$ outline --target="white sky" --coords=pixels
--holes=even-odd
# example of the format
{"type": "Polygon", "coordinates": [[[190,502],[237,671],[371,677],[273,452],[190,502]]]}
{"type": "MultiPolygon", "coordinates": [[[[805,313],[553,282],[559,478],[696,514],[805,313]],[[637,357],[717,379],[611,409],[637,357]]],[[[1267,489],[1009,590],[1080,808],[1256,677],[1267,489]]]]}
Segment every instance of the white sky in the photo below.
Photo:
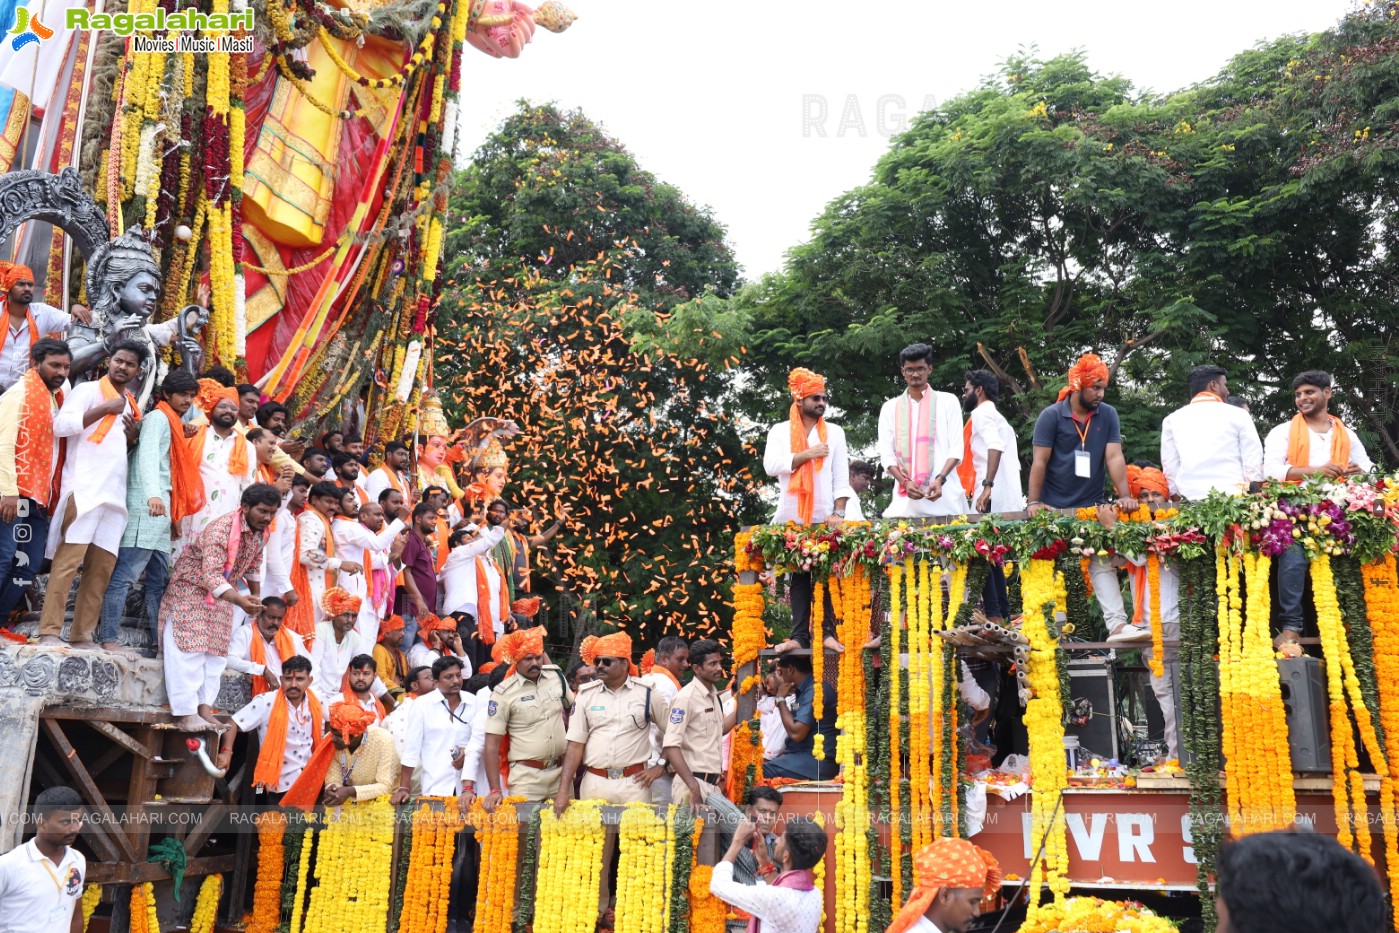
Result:
{"type": "Polygon", "coordinates": [[[1230,57],[1264,39],[1330,28],[1351,6],[1350,0],[1181,0],[1162,5],[1102,0],[1000,0],[996,2],[766,0],[717,6],[686,0],[568,0],[580,19],[562,36],[537,28],[533,42],[517,60],[494,60],[468,49],[464,63],[461,156],[464,160],[511,111],[519,98],[580,108],[635,154],[642,167],[714,210],[750,280],[781,267],[785,251],[808,238],[809,225],[835,196],[866,181],[888,142],[876,119],[882,97],[888,132],[922,108],[924,99],[946,100],[973,86],[1019,48],[1036,44],[1043,58],[1079,47],[1088,50],[1090,65],[1102,74],[1123,73],[1138,87],[1167,92],[1213,76],[1230,57]],[[852,97],[864,129],[838,132],[852,97]],[[822,123],[812,95],[824,97],[828,110],[822,123]],[[811,126],[824,126],[824,139],[811,126]]]}

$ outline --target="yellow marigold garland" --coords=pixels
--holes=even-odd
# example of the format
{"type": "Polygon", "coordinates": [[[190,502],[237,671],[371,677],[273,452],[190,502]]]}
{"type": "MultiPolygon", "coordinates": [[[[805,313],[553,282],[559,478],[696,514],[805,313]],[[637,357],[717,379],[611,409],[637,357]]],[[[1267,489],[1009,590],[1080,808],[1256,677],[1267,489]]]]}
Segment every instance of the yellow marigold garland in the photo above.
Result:
{"type": "Polygon", "coordinates": [[[1126,931],[1130,933],[1175,933],[1177,926],[1139,904],[1105,901],[1091,897],[1074,897],[1057,904],[1040,907],[1019,929],[1019,933],[1056,933],[1060,931],[1126,931]]]}
{"type": "MultiPolygon", "coordinates": [[[[247,933],[275,933],[280,921],[280,905],[283,874],[285,815],[277,811],[260,814],[257,818],[257,829],[259,840],[257,867],[252,910],[245,920],[247,933]]],[[[304,847],[310,849],[309,843],[304,847]]]]}
{"type": "Polygon", "coordinates": [[[97,884],[88,884],[85,888],[82,896],[81,903],[83,922],[83,930],[86,931],[91,918],[101,897],[101,886],[97,884]]]}
{"type": "MultiPolygon", "coordinates": [[[[478,885],[475,933],[510,933],[518,886],[517,873],[519,826],[516,804],[524,801],[523,797],[508,797],[503,800],[493,814],[486,813],[478,798],[472,807],[467,821],[475,828],[480,850],[481,876],[478,885]]],[[[411,901],[405,892],[404,905],[404,919],[400,923],[400,933],[407,930],[406,918],[411,901]]],[[[447,883],[449,888],[451,859],[447,859],[447,883]]],[[[444,929],[446,920],[444,913],[436,930],[444,929]]],[[[442,888],[443,911],[445,907],[447,888],[442,888]]]]}
{"type": "MultiPolygon", "coordinates": [[[[826,648],[824,644],[825,604],[825,582],[814,582],[810,617],[811,635],[811,656],[814,683],[818,687],[824,684],[824,675],[826,648]]],[[[824,715],[824,691],[817,688],[814,693],[812,714],[818,723],[824,715]]],[[[817,761],[825,760],[824,736],[818,732],[813,737],[813,756],[817,761]]]]}
{"type": "Polygon", "coordinates": [[[890,811],[890,859],[893,889],[891,901],[900,907],[903,902],[902,844],[901,755],[902,716],[900,711],[902,699],[902,678],[900,674],[902,665],[903,592],[904,566],[899,563],[892,563],[887,570],[890,581],[890,649],[891,669],[884,674],[889,678],[889,703],[888,716],[890,772],[889,783],[890,811]]]}
{"type": "Polygon", "coordinates": [[[837,726],[841,731],[841,739],[837,744],[837,762],[842,767],[843,781],[841,797],[836,806],[835,874],[836,915],[835,926],[837,933],[865,933],[869,914],[870,862],[866,833],[869,827],[868,790],[869,783],[864,712],[856,710],[837,716],[837,726]]]}
{"type": "Polygon", "coordinates": [[[213,933],[217,910],[222,891],[223,878],[221,874],[213,874],[205,877],[200,887],[190,925],[190,933],[213,933]]]}
{"type": "Polygon", "coordinates": [[[156,904],[153,891],[153,886],[150,881],[132,886],[129,903],[129,920],[131,933],[160,933],[156,904]]]}
{"type": "Polygon", "coordinates": [[[1028,732],[1033,785],[1030,850],[1037,853],[1043,845],[1043,858],[1035,867],[1030,878],[1028,923],[1035,923],[1039,915],[1042,885],[1047,883],[1057,904],[1068,892],[1067,866],[1068,862],[1065,822],[1058,808],[1059,797],[1067,785],[1063,743],[1063,714],[1057,659],[1058,643],[1051,635],[1048,618],[1055,601],[1053,561],[1032,558],[1021,567],[1021,588],[1024,611],[1022,631],[1030,646],[1027,679],[1032,695],[1026,707],[1025,724],[1028,732]]]}
{"type": "MultiPolygon", "coordinates": [[[[928,713],[930,688],[926,655],[929,648],[929,620],[931,613],[932,586],[928,559],[917,561],[915,575],[909,574],[915,586],[910,594],[910,611],[908,631],[909,747],[909,806],[911,829],[911,850],[917,852],[931,841],[931,797],[929,756],[937,757],[937,748],[930,750],[928,713]]],[[[909,570],[912,563],[911,558],[904,569],[909,570]]],[[[940,607],[941,595],[939,590],[938,601],[940,607]]]]}
{"type": "Polygon", "coordinates": [[[647,803],[630,803],[624,808],[619,827],[619,863],[615,899],[616,933],[664,933],[666,926],[666,867],[669,862],[666,822],[647,803]]]}
{"type": "Polygon", "coordinates": [[[550,806],[543,808],[540,820],[540,852],[536,891],[549,892],[549,896],[535,901],[534,933],[593,933],[598,917],[599,882],[605,836],[601,821],[601,802],[594,800],[573,801],[563,817],[557,817],[550,806]]]}
{"type": "MultiPolygon", "coordinates": [[[[821,917],[817,929],[823,932],[826,928],[827,915],[825,905],[825,884],[827,859],[823,856],[812,870],[814,890],[820,894],[822,903],[821,917]]],[[[812,815],[815,823],[825,831],[827,823],[823,812],[818,809],[812,815]]],[[[898,835],[896,827],[893,835],[898,835]]]]}
{"type": "Polygon", "coordinates": [[[393,873],[384,868],[392,862],[394,827],[394,810],[386,796],[363,802],[350,801],[342,806],[338,815],[327,813],[327,823],[318,837],[315,874],[317,883],[311,892],[304,933],[342,933],[353,929],[376,930],[385,928],[388,914],[390,889],[393,873]]]}
{"type": "MultiPolygon", "coordinates": [[[[463,824],[457,798],[421,797],[411,823],[412,843],[399,923],[399,933],[444,933],[448,921],[447,910],[456,838],[463,824]]],[[[478,803],[471,815],[482,849],[481,864],[483,873],[478,891],[478,904],[496,893],[488,878],[498,867],[486,861],[487,844],[494,841],[495,832],[475,820],[479,809],[478,803]]],[[[477,919],[478,929],[484,930],[488,921],[487,913],[478,905],[477,919]]],[[[511,833],[514,837],[513,806],[510,806],[511,833]]],[[[491,819],[480,810],[481,816],[491,819]]]]}

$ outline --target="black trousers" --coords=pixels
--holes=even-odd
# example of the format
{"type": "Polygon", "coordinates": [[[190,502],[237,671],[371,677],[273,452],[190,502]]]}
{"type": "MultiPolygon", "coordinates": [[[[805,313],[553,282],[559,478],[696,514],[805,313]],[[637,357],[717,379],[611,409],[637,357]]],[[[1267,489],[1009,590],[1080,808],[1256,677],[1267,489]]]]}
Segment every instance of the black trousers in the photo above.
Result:
{"type": "MultiPolygon", "coordinates": [[[[791,638],[796,641],[804,648],[812,648],[811,617],[814,588],[811,573],[792,573],[788,575],[789,593],[793,621],[791,638]]],[[[836,629],[836,615],[830,595],[829,588],[824,588],[824,612],[822,640],[827,637],[834,637],[836,629]]]]}
{"type": "Polygon", "coordinates": [[[1010,615],[1007,584],[1003,567],[991,563],[983,592],[983,610],[988,617],[1008,619],[1010,615]]]}

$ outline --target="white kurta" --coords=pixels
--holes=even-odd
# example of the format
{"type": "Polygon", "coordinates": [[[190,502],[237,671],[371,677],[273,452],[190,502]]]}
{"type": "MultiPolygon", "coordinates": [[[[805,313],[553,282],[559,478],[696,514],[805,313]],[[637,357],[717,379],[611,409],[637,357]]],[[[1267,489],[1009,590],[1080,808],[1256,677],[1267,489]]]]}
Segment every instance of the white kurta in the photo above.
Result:
{"type": "Polygon", "coordinates": [[[1205,499],[1212,490],[1233,494],[1247,490],[1249,484],[1262,479],[1263,448],[1255,425],[1248,413],[1235,406],[1227,404],[1211,393],[1201,393],[1188,404],[1166,416],[1162,421],[1161,442],[1161,463],[1171,492],[1191,500],[1205,499]]]}
{"type": "Polygon", "coordinates": [[[381,569],[387,568],[387,555],[396,537],[406,526],[398,519],[384,525],[378,533],[372,533],[358,521],[338,518],[331,523],[336,552],[344,560],[362,564],[365,550],[371,552],[368,563],[359,574],[337,573],[337,585],[361,599],[361,607],[356,627],[363,640],[371,646],[377,642],[378,631],[387,597],[388,585],[384,586],[376,604],[372,598],[370,575],[376,565],[381,569]]]}
{"type": "MultiPolygon", "coordinates": [[[[934,407],[932,419],[932,436],[924,442],[931,445],[927,458],[928,477],[924,478],[924,484],[941,470],[950,459],[959,461],[963,455],[961,404],[955,395],[930,390],[934,407]]],[[[884,512],[886,518],[901,517],[953,516],[966,513],[968,509],[966,498],[954,471],[948,476],[939,499],[933,501],[909,499],[895,483],[891,502],[884,512]]],[[[918,403],[909,397],[907,391],[903,395],[886,401],[881,409],[878,432],[878,449],[881,462],[885,469],[900,465],[896,449],[896,412],[901,401],[907,398],[916,412],[918,403]]],[[[901,464],[908,469],[911,464],[901,464]]]]}
{"type": "MultiPolygon", "coordinates": [[[[310,594],[301,594],[302,599],[312,599],[315,623],[323,622],[326,617],[321,604],[321,598],[325,592],[327,571],[337,573],[341,562],[341,556],[327,557],[326,527],[319,515],[309,505],[297,518],[300,531],[300,551],[295,558],[305,565],[310,590],[310,594]]],[[[352,562],[357,562],[357,557],[348,557],[352,562]]]]}
{"type": "Polygon", "coordinates": [[[92,544],[115,555],[118,551],[128,515],[126,504],[128,469],[128,446],[122,418],[118,416],[99,445],[90,440],[102,422],[101,418],[83,427],[84,414],[104,401],[98,381],[78,383],[67,395],[53,425],[54,437],[69,437],[61,481],[61,497],[54,508],[46,555],[51,558],[61,543],[92,544]],[[76,515],[65,534],[60,534],[64,515],[70,498],[75,505],[76,515]]]}
{"type": "MultiPolygon", "coordinates": [[[[811,519],[813,524],[823,523],[833,512],[836,500],[849,487],[849,471],[848,452],[843,428],[827,422],[827,443],[829,456],[823,459],[815,475],[814,503],[811,519]]],[[[789,493],[794,457],[791,444],[791,428],[789,420],[774,425],[769,432],[763,459],[765,472],[778,480],[778,503],[771,523],[800,522],[797,498],[789,493]]],[[[818,426],[813,426],[807,438],[808,447],[820,443],[818,426]]]]}
{"type": "MultiPolygon", "coordinates": [[[[981,494],[982,484],[987,478],[988,452],[994,450],[1002,453],[992,489],[990,511],[997,513],[1024,510],[1025,500],[1021,485],[1021,472],[1016,435],[1010,424],[998,410],[993,402],[987,401],[975,409],[970,416],[972,431],[970,444],[973,463],[976,471],[972,497],[973,504],[981,494]]],[[[958,481],[955,473],[948,482],[958,481]]]]}
{"type": "Polygon", "coordinates": [[[409,489],[408,484],[402,474],[397,474],[400,486],[394,487],[385,468],[381,466],[371,471],[365,479],[365,487],[371,502],[377,503],[383,490],[390,488],[399,488],[403,490],[409,489]]]}
{"type": "MultiPolygon", "coordinates": [[[[353,658],[359,654],[372,656],[373,643],[366,643],[353,629],[346,634],[343,642],[337,643],[333,626],[329,621],[317,625],[314,639],[310,652],[315,675],[311,687],[329,710],[329,704],[338,701],[342,696],[345,675],[353,658]]],[[[371,686],[371,693],[378,698],[387,693],[387,688],[376,675],[371,686]]]]}
{"type": "MultiPolygon", "coordinates": [[[[262,676],[269,666],[280,678],[282,661],[279,655],[275,639],[271,642],[264,641],[266,664],[260,664],[252,660],[251,655],[252,639],[262,639],[261,634],[253,624],[244,624],[234,628],[230,640],[227,656],[227,667],[233,670],[255,676],[262,676]]],[[[298,633],[288,631],[295,653],[310,660],[311,654],[298,633]]],[[[314,680],[314,662],[312,676],[314,680]]]]}
{"type": "Polygon", "coordinates": [[[292,590],[291,575],[295,555],[296,517],[284,506],[277,513],[264,550],[263,580],[262,591],[264,595],[282,597],[292,590]]]}
{"type": "Polygon", "coordinates": [[[450,551],[439,575],[443,593],[443,615],[466,611],[477,617],[478,597],[476,575],[476,558],[480,557],[488,575],[488,586],[491,594],[490,609],[497,634],[503,634],[503,621],[500,617],[500,571],[490,559],[489,552],[504,538],[504,527],[498,526],[484,529],[478,538],[460,545],[450,551]]]}

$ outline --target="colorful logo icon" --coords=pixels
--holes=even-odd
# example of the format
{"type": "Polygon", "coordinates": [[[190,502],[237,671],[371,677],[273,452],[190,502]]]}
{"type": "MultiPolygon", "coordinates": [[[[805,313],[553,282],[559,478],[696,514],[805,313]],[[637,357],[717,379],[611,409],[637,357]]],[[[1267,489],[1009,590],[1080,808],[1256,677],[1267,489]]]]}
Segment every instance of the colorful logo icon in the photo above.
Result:
{"type": "Polygon", "coordinates": [[[15,23],[8,33],[13,36],[11,40],[12,50],[17,52],[31,44],[36,44],[55,35],[53,30],[43,24],[36,16],[32,16],[26,7],[20,6],[15,9],[15,23]]]}

